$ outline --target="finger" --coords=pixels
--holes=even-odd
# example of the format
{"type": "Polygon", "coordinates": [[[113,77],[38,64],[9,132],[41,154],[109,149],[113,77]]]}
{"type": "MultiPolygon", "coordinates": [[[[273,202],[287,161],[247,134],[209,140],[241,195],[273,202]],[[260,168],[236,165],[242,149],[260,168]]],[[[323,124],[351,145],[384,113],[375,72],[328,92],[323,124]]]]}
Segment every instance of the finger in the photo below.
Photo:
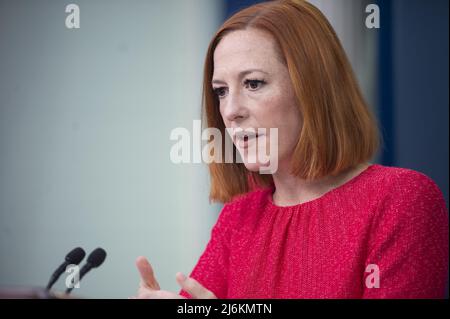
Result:
{"type": "Polygon", "coordinates": [[[142,285],[147,288],[152,289],[158,290],[161,288],[160,287],[154,275],[154,273],[153,269],[148,261],[145,257],[139,256],[136,261],[136,265],[139,271],[141,278],[141,285],[142,285]]]}
{"type": "Polygon", "coordinates": [[[143,284],[148,288],[158,290],[160,290],[160,287],[155,277],[154,276],[154,272],[150,264],[146,258],[141,256],[136,259],[136,266],[138,269],[142,280],[142,284],[143,284]]]}
{"type": "Polygon", "coordinates": [[[137,299],[186,299],[186,298],[182,296],[172,292],[161,290],[147,290],[146,292],[139,294],[138,293],[137,299]]]}
{"type": "Polygon", "coordinates": [[[217,297],[209,290],[202,286],[199,282],[192,278],[188,277],[181,273],[177,273],[176,275],[176,279],[178,283],[182,288],[183,290],[187,292],[195,299],[216,299],[217,297]]]}

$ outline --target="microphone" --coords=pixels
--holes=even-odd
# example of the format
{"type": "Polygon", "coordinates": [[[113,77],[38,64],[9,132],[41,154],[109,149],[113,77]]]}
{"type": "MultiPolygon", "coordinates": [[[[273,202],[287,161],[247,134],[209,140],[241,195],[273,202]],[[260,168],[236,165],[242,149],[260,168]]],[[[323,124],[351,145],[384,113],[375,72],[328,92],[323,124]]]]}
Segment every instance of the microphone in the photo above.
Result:
{"type": "MultiPolygon", "coordinates": [[[[79,282],[86,274],[86,273],[90,271],[91,269],[99,267],[104,261],[107,255],[105,250],[101,248],[98,248],[93,251],[92,251],[88,257],[87,261],[81,269],[79,275],[79,282]]],[[[74,285],[71,287],[66,289],[66,294],[70,294],[70,292],[74,289],[74,285]]]]}
{"type": "Polygon", "coordinates": [[[60,265],[55,271],[52,275],[50,279],[46,288],[48,292],[54,284],[65,270],[68,265],[73,264],[77,265],[82,261],[85,256],[85,252],[82,248],[78,247],[68,253],[65,258],[65,262],[60,265]]]}

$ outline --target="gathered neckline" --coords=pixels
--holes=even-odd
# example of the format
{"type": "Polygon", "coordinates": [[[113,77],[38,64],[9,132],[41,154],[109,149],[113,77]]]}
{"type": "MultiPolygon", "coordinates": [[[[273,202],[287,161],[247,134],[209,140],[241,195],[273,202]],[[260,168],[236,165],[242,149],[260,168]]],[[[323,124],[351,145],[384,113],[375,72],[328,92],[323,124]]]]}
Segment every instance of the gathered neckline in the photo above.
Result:
{"type": "Polygon", "coordinates": [[[366,169],[348,181],[341,185],[328,191],[319,197],[316,198],[309,201],[292,205],[284,206],[280,206],[274,203],[273,196],[275,189],[274,183],[267,190],[268,196],[268,202],[271,207],[280,210],[278,209],[286,210],[298,208],[311,205],[321,201],[332,195],[337,192],[341,191],[357,182],[363,177],[369,173],[372,169],[377,167],[380,164],[370,164],[366,169]]]}

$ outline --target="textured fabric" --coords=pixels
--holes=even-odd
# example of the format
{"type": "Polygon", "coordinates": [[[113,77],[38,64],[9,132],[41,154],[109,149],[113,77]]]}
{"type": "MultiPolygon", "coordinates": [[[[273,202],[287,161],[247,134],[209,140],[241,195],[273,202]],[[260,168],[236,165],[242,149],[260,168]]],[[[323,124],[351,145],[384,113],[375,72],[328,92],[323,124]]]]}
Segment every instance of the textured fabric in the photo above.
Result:
{"type": "MultiPolygon", "coordinates": [[[[190,275],[220,298],[443,298],[448,270],[448,213],[442,193],[430,178],[413,170],[372,164],[363,172],[346,183],[309,202],[287,207],[276,206],[272,201],[273,187],[257,190],[242,196],[225,205],[212,231],[210,241],[190,275]],[[377,265],[379,272],[379,288],[369,288],[366,282],[374,283],[374,268],[368,265],[377,265]]],[[[190,297],[185,291],[179,291],[183,296],[190,297]]]]}

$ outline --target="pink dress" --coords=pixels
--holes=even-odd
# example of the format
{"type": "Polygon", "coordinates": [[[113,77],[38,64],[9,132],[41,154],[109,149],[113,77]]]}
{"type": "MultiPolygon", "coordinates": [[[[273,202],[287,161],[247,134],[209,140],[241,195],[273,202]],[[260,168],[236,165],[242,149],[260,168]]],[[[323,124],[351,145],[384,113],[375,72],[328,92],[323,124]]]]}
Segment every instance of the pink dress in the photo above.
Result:
{"type": "MultiPolygon", "coordinates": [[[[443,298],[448,271],[448,212],[441,191],[429,177],[412,170],[372,164],[363,172],[346,183],[309,202],[287,207],[279,207],[272,202],[273,187],[256,190],[241,196],[225,205],[212,231],[210,240],[190,276],[198,281],[219,298],[443,298]]],[[[179,291],[183,296],[190,297],[185,291],[179,291]]]]}

